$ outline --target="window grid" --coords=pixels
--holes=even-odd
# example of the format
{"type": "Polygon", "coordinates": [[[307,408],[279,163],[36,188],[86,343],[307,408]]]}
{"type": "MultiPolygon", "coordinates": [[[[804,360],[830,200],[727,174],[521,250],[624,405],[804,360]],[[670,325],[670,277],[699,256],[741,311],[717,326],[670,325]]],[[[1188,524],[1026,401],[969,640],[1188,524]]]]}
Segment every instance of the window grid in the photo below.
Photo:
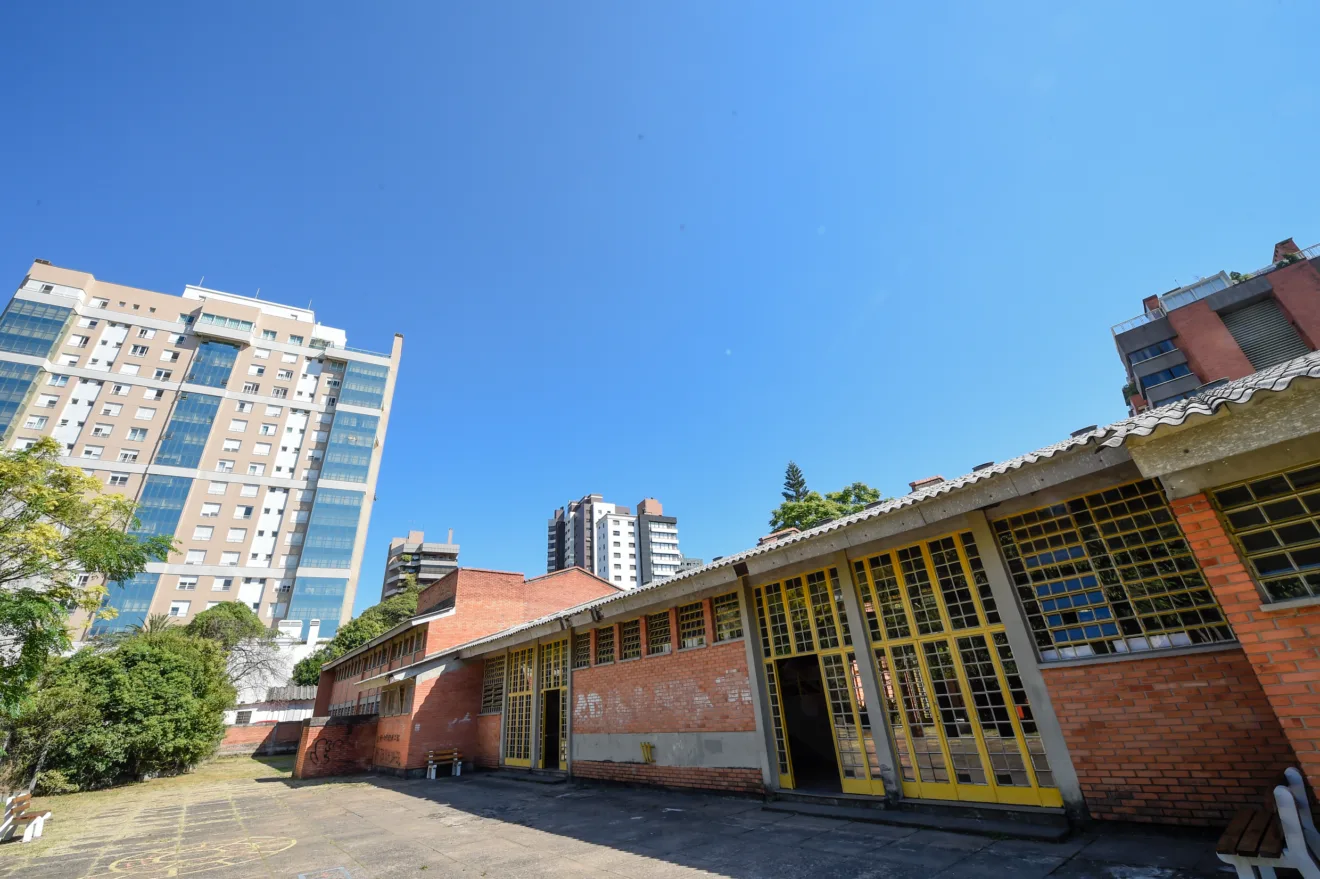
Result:
{"type": "Polygon", "coordinates": [[[486,659],[483,675],[482,695],[480,713],[485,714],[500,713],[502,709],[506,661],[505,656],[499,656],[486,659]]]}
{"type": "Polygon", "coordinates": [[[938,712],[957,781],[961,784],[983,785],[987,783],[967,707],[948,642],[944,640],[926,642],[922,645],[938,712]]]}
{"type": "Polygon", "coordinates": [[[620,660],[635,659],[641,657],[641,620],[634,619],[620,624],[620,645],[619,656],[620,660]]]}
{"type": "Polygon", "coordinates": [[[591,640],[590,633],[578,633],[573,635],[573,666],[574,670],[591,667],[591,640]]]}
{"type": "Polygon", "coordinates": [[[688,605],[678,606],[679,645],[681,649],[704,647],[706,643],[705,624],[705,611],[704,602],[698,601],[688,605]]]}
{"type": "Polygon", "coordinates": [[[1044,748],[1043,741],[1034,718],[1006,633],[998,632],[993,635],[994,645],[1000,661],[1031,762],[1039,785],[1053,787],[1055,783],[1044,748]]]}
{"type": "Polygon", "coordinates": [[[812,572],[806,576],[807,590],[810,598],[812,614],[816,625],[817,642],[821,650],[830,649],[839,646],[838,636],[826,584],[826,579],[824,571],[812,572]]]}
{"type": "Polygon", "coordinates": [[[897,554],[916,626],[918,635],[941,633],[945,630],[939,612],[938,602],[933,589],[921,546],[917,545],[898,549],[897,554]]]}
{"type": "Polygon", "coordinates": [[[952,628],[956,630],[979,627],[980,623],[978,612],[967,577],[952,536],[929,541],[928,548],[952,628]]]}
{"type": "Polygon", "coordinates": [[[794,650],[799,653],[812,652],[815,648],[806,601],[800,577],[794,577],[784,583],[785,602],[787,606],[792,627],[794,650]]]}
{"type": "Polygon", "coordinates": [[[892,647],[892,661],[898,691],[901,695],[913,753],[913,762],[921,781],[940,783],[950,782],[938,732],[934,728],[932,708],[921,672],[914,644],[904,644],[892,647]]]}
{"type": "Polygon", "coordinates": [[[1213,490],[1212,495],[1253,574],[1270,602],[1320,596],[1320,463],[1213,490]]]}
{"type": "Polygon", "coordinates": [[[741,638],[743,634],[738,595],[735,591],[724,595],[713,598],[712,603],[714,622],[714,637],[716,642],[721,642],[741,638]]]}
{"type": "Polygon", "coordinates": [[[965,556],[970,567],[987,623],[993,626],[1002,622],[992,593],[987,575],[972,533],[968,532],[962,532],[960,538],[965,556]]]}
{"type": "Polygon", "coordinates": [[[672,648],[670,620],[668,611],[646,615],[647,645],[647,656],[667,654],[672,648]]]}
{"type": "Polygon", "coordinates": [[[505,760],[511,762],[515,761],[527,765],[531,756],[531,724],[532,694],[535,653],[533,647],[509,653],[507,669],[507,707],[505,723],[505,760]]]}
{"type": "Polygon", "coordinates": [[[774,663],[769,661],[766,665],[767,688],[775,740],[776,744],[776,754],[780,776],[789,776],[791,772],[788,759],[784,726],[779,697],[777,677],[774,663]]]}
{"type": "Polygon", "coordinates": [[[613,626],[596,629],[596,665],[613,663],[615,659],[615,634],[613,626]]]}
{"type": "Polygon", "coordinates": [[[867,779],[862,745],[849,691],[844,659],[840,654],[822,654],[820,660],[822,668],[828,705],[831,715],[842,776],[848,779],[867,779]]]}
{"type": "Polygon", "coordinates": [[[1043,662],[1231,641],[1234,637],[1175,520],[1157,483],[1145,479],[993,522],[996,533],[1043,662]]]}

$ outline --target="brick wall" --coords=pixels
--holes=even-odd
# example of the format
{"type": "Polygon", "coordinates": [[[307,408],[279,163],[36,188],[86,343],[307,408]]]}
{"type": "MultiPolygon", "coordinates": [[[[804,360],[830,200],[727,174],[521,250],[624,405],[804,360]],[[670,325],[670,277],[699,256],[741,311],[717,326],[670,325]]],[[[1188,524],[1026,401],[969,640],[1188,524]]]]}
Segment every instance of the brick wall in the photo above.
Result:
{"type": "Polygon", "coordinates": [[[1320,272],[1312,262],[1302,261],[1270,273],[1269,278],[1274,294],[1282,309],[1291,320],[1306,343],[1314,350],[1320,347],[1320,272]]]}
{"type": "Polygon", "coordinates": [[[1250,375],[1255,371],[1219,316],[1213,311],[1204,299],[1168,312],[1168,322],[1177,334],[1175,342],[1187,357],[1189,366],[1203,383],[1223,378],[1234,379],[1250,375]]]}
{"type": "Polygon", "coordinates": [[[1313,788],[1320,787],[1320,606],[1264,611],[1262,598],[1219,518],[1204,493],[1173,501],[1173,510],[1262,687],[1302,769],[1313,788]]]}
{"type": "Polygon", "coordinates": [[[428,750],[459,748],[465,760],[470,760],[479,749],[477,718],[480,706],[483,663],[479,660],[451,663],[437,676],[416,683],[412,716],[403,718],[413,724],[408,746],[406,768],[425,768],[428,750]]]}
{"type": "Polygon", "coordinates": [[[1221,651],[1042,669],[1090,814],[1100,819],[1222,826],[1238,807],[1259,805],[1294,756],[1245,654],[1234,646],[1221,651]]]}
{"type": "Polygon", "coordinates": [[[574,760],[572,766],[575,777],[631,784],[657,785],[666,787],[710,789],[755,794],[764,794],[761,772],[755,769],[678,767],[639,763],[598,762],[574,760]]]}
{"type": "Polygon", "coordinates": [[[474,755],[476,765],[488,768],[498,768],[500,758],[501,714],[478,715],[477,722],[477,743],[474,755]]]}
{"type": "Polygon", "coordinates": [[[409,715],[382,716],[378,719],[372,765],[383,769],[396,770],[406,769],[410,765],[407,758],[412,728],[409,715]]]}
{"type": "Polygon", "coordinates": [[[573,733],[634,733],[708,731],[754,731],[757,726],[752,704],[744,643],[741,639],[705,647],[580,669],[573,672],[573,733]]]}
{"type": "Polygon", "coordinates": [[[301,721],[286,721],[244,725],[232,725],[226,727],[225,734],[218,751],[218,756],[253,755],[268,755],[295,752],[300,738],[303,725],[301,721]]]}
{"type": "Polygon", "coordinates": [[[304,721],[293,776],[300,778],[312,778],[365,772],[370,768],[376,744],[377,718],[374,714],[338,717],[316,717],[304,721]]]}

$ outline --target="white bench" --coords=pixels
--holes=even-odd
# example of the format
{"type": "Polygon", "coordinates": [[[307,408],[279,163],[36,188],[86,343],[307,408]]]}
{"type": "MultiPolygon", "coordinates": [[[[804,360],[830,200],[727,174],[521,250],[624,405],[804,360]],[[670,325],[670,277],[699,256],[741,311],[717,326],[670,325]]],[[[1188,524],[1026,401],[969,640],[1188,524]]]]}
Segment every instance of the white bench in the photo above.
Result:
{"type": "Polygon", "coordinates": [[[0,841],[5,841],[15,836],[20,828],[22,832],[21,843],[31,842],[42,835],[45,820],[51,817],[51,811],[39,812],[30,811],[31,799],[30,791],[6,798],[4,816],[0,823],[0,841]]]}
{"type": "Polygon", "coordinates": [[[1216,845],[1216,855],[1224,862],[1233,866],[1241,879],[1276,879],[1275,867],[1295,868],[1305,879],[1320,879],[1320,867],[1315,860],[1315,855],[1320,852],[1320,834],[1316,830],[1301,775],[1296,769],[1288,769],[1285,774],[1287,784],[1274,787],[1272,802],[1265,808],[1239,810],[1216,845]]]}

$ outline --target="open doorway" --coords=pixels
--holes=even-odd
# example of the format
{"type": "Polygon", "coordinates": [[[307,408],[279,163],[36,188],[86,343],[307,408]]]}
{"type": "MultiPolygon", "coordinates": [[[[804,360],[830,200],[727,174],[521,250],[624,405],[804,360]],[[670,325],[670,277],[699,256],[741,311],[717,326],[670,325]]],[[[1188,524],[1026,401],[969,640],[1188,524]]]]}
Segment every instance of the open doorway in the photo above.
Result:
{"type": "Polygon", "coordinates": [[[560,691],[554,690],[543,694],[544,713],[542,729],[543,736],[541,753],[542,757],[541,764],[543,768],[557,770],[563,768],[560,764],[561,744],[561,702],[560,691]]]}
{"type": "Polygon", "coordinates": [[[841,792],[840,773],[834,745],[834,736],[818,659],[815,655],[778,660],[777,667],[783,709],[796,789],[841,792]]]}

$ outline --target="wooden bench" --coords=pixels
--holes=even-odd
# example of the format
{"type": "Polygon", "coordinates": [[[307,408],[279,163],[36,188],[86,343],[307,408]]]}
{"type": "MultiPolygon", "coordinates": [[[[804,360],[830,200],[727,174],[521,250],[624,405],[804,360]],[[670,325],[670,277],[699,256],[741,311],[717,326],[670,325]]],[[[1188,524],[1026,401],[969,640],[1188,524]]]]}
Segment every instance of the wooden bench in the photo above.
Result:
{"type": "Polygon", "coordinates": [[[1298,870],[1305,879],[1320,879],[1320,869],[1308,848],[1308,834],[1304,833],[1301,813],[1306,815],[1306,823],[1314,827],[1301,778],[1294,770],[1289,770],[1289,786],[1278,785],[1273,791],[1272,802],[1263,808],[1238,810],[1216,845],[1216,853],[1221,860],[1235,868],[1240,879],[1251,879],[1258,876],[1268,879],[1275,879],[1275,867],[1288,867],[1298,870]]]}
{"type": "Polygon", "coordinates": [[[451,766],[451,775],[460,777],[462,770],[462,756],[460,750],[456,748],[428,751],[428,767],[427,778],[436,778],[438,766],[447,764],[451,766]]]}
{"type": "Polygon", "coordinates": [[[51,817],[51,811],[39,812],[30,811],[32,798],[29,791],[6,798],[4,818],[0,823],[0,842],[13,838],[21,828],[22,832],[21,843],[27,843],[42,836],[45,820],[51,817]]]}

